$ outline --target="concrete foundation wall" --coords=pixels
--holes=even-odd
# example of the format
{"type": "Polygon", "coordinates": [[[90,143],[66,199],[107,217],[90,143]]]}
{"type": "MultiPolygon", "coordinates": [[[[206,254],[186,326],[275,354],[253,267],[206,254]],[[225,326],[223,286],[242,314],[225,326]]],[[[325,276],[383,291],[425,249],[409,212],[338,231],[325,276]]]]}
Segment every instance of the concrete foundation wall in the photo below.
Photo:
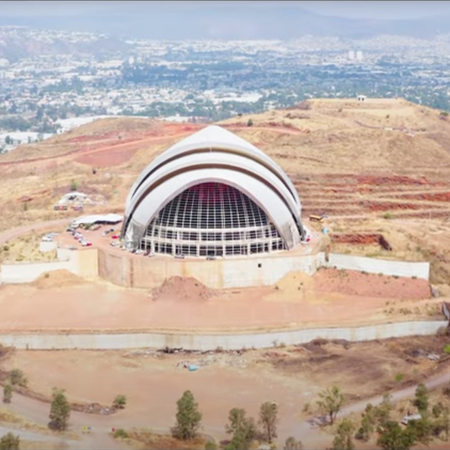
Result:
{"type": "Polygon", "coordinates": [[[159,257],[151,258],[140,256],[131,258],[126,254],[114,254],[99,248],[99,275],[112,283],[127,287],[133,287],[150,289],[159,286],[168,278],[173,276],[194,277],[207,286],[215,289],[273,285],[290,272],[301,271],[312,275],[321,266],[364,271],[371,273],[429,279],[429,263],[422,263],[382,260],[349,255],[329,254],[329,262],[325,262],[325,253],[289,256],[289,253],[259,257],[209,260],[203,259],[191,259],[179,260],[169,257],[159,257]]]}
{"type": "Polygon", "coordinates": [[[0,334],[0,345],[11,346],[21,349],[47,350],[56,349],[105,349],[148,348],[183,348],[187,350],[214,350],[220,347],[225,350],[238,350],[244,348],[268,348],[278,344],[294,345],[308,342],[316,338],[333,339],[344,339],[352,342],[420,335],[434,335],[440,327],[447,326],[447,321],[418,321],[416,322],[401,322],[353,328],[330,328],[308,329],[263,333],[247,334],[194,334],[190,335],[184,334],[143,333],[127,334],[50,334],[43,335],[23,334],[0,334]]]}
{"type": "Polygon", "coordinates": [[[312,275],[323,260],[323,255],[313,255],[291,256],[285,255],[246,258],[222,259],[211,261],[204,259],[192,260],[194,259],[179,260],[169,257],[148,258],[143,256],[130,258],[125,255],[112,254],[100,248],[99,253],[99,275],[112,283],[127,287],[150,288],[158,287],[168,278],[173,276],[194,277],[207,286],[215,289],[271,285],[275,283],[288,273],[294,271],[302,271],[312,275]]]}

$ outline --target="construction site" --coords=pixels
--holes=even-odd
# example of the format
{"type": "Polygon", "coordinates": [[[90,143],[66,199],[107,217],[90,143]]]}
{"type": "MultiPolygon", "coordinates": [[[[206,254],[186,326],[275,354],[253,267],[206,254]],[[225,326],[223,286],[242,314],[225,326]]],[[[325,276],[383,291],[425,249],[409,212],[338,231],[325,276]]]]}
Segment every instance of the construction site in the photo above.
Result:
{"type": "MultiPolygon", "coordinates": [[[[363,102],[348,100],[311,100],[295,109],[234,118],[217,124],[253,145],[280,167],[294,189],[266,166],[264,176],[283,206],[269,202],[270,191],[259,199],[251,184],[233,187],[245,193],[245,198],[219,187],[228,176],[223,172],[214,179],[193,175],[191,185],[173,186],[173,195],[153,210],[132,195],[156,191],[157,187],[137,186],[144,169],[171,148],[206,127],[202,125],[167,124],[146,119],[104,119],[37,144],[27,145],[1,156],[0,205],[5,212],[0,219],[0,303],[2,307],[0,342],[9,348],[0,359],[0,372],[20,366],[29,376],[28,389],[19,394],[15,412],[35,411],[33,421],[40,423],[53,385],[64,386],[72,403],[79,408],[73,418],[74,433],[89,422],[97,430],[94,443],[81,438],[86,448],[126,448],[108,439],[107,428],[149,426],[164,434],[172,420],[175,402],[185,388],[193,390],[205,416],[205,430],[220,440],[226,437],[223,429],[229,409],[242,404],[252,415],[266,398],[280,403],[280,442],[290,435],[298,436],[310,448],[324,448],[331,440],[329,433],[311,429],[302,405],[314,401],[319,391],[337,382],[342,388],[350,405],[396,390],[406,397],[412,384],[434,378],[438,386],[449,381],[445,305],[450,296],[450,236],[449,209],[450,124],[434,110],[399,100],[369,99],[363,102]],[[220,199],[239,198],[242,221],[233,224],[215,213],[220,199]],[[188,214],[190,202],[206,195],[205,228],[188,214]],[[103,415],[113,396],[123,389],[129,400],[129,409],[103,415]],[[79,226],[84,216],[102,217],[112,214],[124,220],[79,226]],[[217,185],[189,191],[198,181],[217,185]],[[105,370],[112,381],[103,383],[105,370]],[[95,414],[85,412],[96,403],[95,414]]],[[[169,166],[159,182],[157,170],[145,180],[163,187],[169,166]]],[[[239,165],[230,159],[220,162],[224,169],[239,165]]],[[[66,437],[68,448],[80,448],[78,444],[66,437]]]]}

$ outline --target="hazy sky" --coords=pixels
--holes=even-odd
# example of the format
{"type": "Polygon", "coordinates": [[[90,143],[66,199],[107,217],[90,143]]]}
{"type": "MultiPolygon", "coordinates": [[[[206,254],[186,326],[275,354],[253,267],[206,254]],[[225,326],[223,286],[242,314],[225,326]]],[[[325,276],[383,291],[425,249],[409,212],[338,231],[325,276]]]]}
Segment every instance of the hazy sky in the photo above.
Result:
{"type": "Polygon", "coordinates": [[[238,10],[240,5],[256,7],[292,6],[296,5],[320,14],[356,18],[405,19],[450,14],[450,1],[295,1],[285,2],[281,1],[249,2],[229,1],[231,2],[187,1],[178,2],[168,1],[143,1],[139,2],[131,1],[54,1],[1,1],[0,6],[0,15],[4,17],[12,16],[16,17],[59,16],[75,16],[87,14],[95,14],[107,10],[111,13],[115,10],[120,10],[125,5],[130,12],[135,8],[140,12],[144,10],[148,12],[171,9],[175,15],[181,9],[201,9],[218,3],[225,4],[229,7],[238,10]]]}
{"type": "Polygon", "coordinates": [[[450,32],[450,1],[221,1],[97,1],[71,1],[67,0],[37,1],[0,1],[0,25],[19,25],[33,28],[99,32],[115,37],[154,39],[290,39],[305,34],[345,36],[361,34],[372,35],[379,33],[403,33],[408,36],[433,35],[434,31],[450,32]],[[393,20],[426,18],[431,16],[435,17],[428,24],[398,23],[393,20]],[[381,24],[376,19],[391,19],[394,21],[381,24]]]}

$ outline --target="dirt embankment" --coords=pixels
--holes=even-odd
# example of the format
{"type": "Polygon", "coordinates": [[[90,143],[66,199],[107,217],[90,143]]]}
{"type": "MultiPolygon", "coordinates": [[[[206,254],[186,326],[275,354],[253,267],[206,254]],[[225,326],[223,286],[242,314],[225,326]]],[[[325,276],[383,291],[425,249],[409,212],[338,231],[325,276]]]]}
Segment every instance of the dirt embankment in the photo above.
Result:
{"type": "Polygon", "coordinates": [[[345,295],[364,297],[376,297],[401,300],[418,300],[432,297],[428,280],[419,279],[371,274],[355,271],[329,268],[319,270],[314,276],[315,289],[317,293],[338,293],[345,295]]]}

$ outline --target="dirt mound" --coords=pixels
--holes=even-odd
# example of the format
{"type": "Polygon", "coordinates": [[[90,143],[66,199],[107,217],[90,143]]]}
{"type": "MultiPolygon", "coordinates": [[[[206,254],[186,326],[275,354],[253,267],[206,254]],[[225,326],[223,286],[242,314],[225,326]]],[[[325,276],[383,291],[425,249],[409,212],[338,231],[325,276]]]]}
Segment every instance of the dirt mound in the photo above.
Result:
{"type": "Polygon", "coordinates": [[[181,301],[198,300],[205,301],[215,296],[219,295],[219,291],[207,287],[196,279],[191,277],[187,278],[176,276],[166,279],[165,281],[160,287],[152,290],[151,293],[152,300],[157,301],[181,301]]]}
{"type": "Polygon", "coordinates": [[[64,287],[76,285],[86,283],[86,281],[80,277],[64,269],[44,273],[34,281],[29,284],[40,289],[46,289],[56,287],[64,287]]]}
{"type": "Polygon", "coordinates": [[[296,300],[303,299],[306,293],[314,291],[314,279],[309,275],[302,272],[290,272],[277,282],[275,286],[275,290],[283,294],[281,297],[278,295],[273,295],[268,298],[274,300],[278,299],[285,301],[287,298],[292,301],[296,300]]]}

